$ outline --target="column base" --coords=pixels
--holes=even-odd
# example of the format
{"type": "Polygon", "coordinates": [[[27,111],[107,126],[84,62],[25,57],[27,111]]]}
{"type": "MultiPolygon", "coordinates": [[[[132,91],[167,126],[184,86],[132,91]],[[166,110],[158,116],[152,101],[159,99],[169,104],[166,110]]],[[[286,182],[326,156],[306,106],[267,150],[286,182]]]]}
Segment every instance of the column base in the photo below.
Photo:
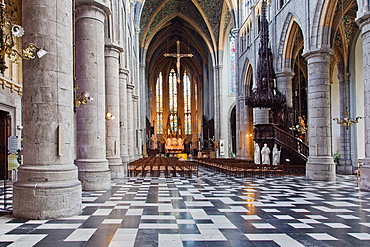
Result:
{"type": "Polygon", "coordinates": [[[362,165],[360,169],[360,189],[366,191],[370,191],[370,165],[362,165]]]}
{"type": "Polygon", "coordinates": [[[335,165],[333,157],[329,156],[309,156],[308,161],[306,164],[306,178],[310,180],[327,181],[331,181],[336,179],[336,172],[335,165]]]}
{"type": "Polygon", "coordinates": [[[14,218],[33,219],[37,220],[42,219],[53,219],[73,216],[79,214],[81,211],[82,197],[81,184],[78,180],[77,168],[73,165],[36,166],[30,166],[24,165],[19,168],[19,178],[18,182],[14,183],[13,192],[13,214],[14,218]]]}
{"type": "Polygon", "coordinates": [[[86,191],[109,190],[111,189],[111,172],[108,167],[108,160],[104,159],[75,159],[75,163],[78,168],[78,177],[82,184],[82,190],[86,191]]]}
{"type": "Polygon", "coordinates": [[[351,160],[340,160],[339,164],[337,164],[337,172],[338,174],[347,175],[352,175],[354,171],[351,160]]]}
{"type": "Polygon", "coordinates": [[[131,162],[135,160],[136,160],[135,155],[129,155],[129,162],[131,162]]]}
{"type": "Polygon", "coordinates": [[[129,163],[130,159],[128,155],[123,155],[122,157],[121,155],[122,162],[125,163],[129,163]]]}
{"type": "Polygon", "coordinates": [[[124,176],[124,168],[121,157],[107,157],[108,162],[109,164],[109,168],[111,172],[111,178],[114,179],[119,178],[123,178],[124,176]]]}

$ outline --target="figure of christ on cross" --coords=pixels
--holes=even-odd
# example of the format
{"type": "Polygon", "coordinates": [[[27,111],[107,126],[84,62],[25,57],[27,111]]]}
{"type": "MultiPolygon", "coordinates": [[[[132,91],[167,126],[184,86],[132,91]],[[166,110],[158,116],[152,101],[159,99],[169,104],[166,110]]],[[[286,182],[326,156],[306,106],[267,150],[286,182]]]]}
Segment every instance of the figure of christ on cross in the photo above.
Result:
{"type": "Polygon", "coordinates": [[[193,57],[193,54],[181,54],[180,51],[180,42],[179,40],[175,43],[177,43],[177,53],[169,53],[171,54],[165,53],[164,56],[167,57],[174,57],[178,60],[176,62],[177,72],[177,82],[180,83],[180,59],[183,57],[193,57]]]}

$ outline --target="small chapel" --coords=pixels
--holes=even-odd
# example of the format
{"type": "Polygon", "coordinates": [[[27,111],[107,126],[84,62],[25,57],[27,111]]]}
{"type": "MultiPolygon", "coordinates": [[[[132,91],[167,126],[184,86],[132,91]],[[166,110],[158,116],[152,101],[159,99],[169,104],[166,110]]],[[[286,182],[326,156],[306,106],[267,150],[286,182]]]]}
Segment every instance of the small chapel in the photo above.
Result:
{"type": "MultiPolygon", "coordinates": [[[[36,224],[34,246],[65,246],[66,242],[82,246],[177,246],[210,246],[216,242],[222,246],[263,246],[262,241],[272,241],[279,247],[291,242],[295,246],[318,246],[318,241],[343,241],[344,245],[366,246],[370,238],[366,231],[347,222],[350,216],[368,229],[370,208],[365,206],[366,213],[343,208],[343,221],[337,222],[334,213],[342,209],[338,198],[353,198],[345,205],[352,207],[368,204],[370,185],[370,39],[370,2],[363,0],[79,0],[0,0],[0,158],[0,222],[0,240],[0,244],[21,244],[21,236],[10,240],[8,235],[24,233],[16,228],[9,228],[11,223],[36,224]],[[81,221],[74,231],[54,245],[52,233],[39,231],[50,220],[72,219],[76,221],[89,214],[102,217],[81,221]],[[322,211],[336,224],[349,224],[346,236],[327,231],[321,235],[322,228],[296,234],[285,229],[308,229],[321,220],[322,211]],[[78,231],[95,226],[97,231],[84,239],[78,231]],[[281,220],[275,225],[271,222],[255,223],[268,217],[281,220]],[[269,228],[282,232],[284,240],[279,239],[269,228]],[[282,222],[287,219],[296,218],[300,225],[282,222]],[[302,221],[304,210],[314,217],[302,221]],[[348,186],[349,195],[341,195],[341,189],[348,186]],[[212,225],[212,234],[205,234],[208,223],[212,225]],[[161,224],[164,215],[173,225],[161,224]],[[319,185],[328,192],[321,195],[319,185]],[[288,213],[287,208],[291,209],[300,216],[288,213]],[[280,189],[281,198],[272,192],[280,189]],[[101,231],[112,231],[101,237],[101,231]]],[[[323,221],[329,227],[340,227],[323,221]]]]}

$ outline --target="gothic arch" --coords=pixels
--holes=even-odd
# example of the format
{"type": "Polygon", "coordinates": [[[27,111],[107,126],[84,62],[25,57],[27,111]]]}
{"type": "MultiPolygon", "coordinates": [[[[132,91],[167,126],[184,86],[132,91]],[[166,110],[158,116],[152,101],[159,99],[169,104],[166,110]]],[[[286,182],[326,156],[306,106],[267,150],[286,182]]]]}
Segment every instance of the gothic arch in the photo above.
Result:
{"type": "Polygon", "coordinates": [[[251,75],[253,79],[253,69],[252,65],[249,60],[247,60],[244,65],[243,68],[241,75],[241,81],[240,85],[242,88],[238,89],[242,91],[241,95],[248,95],[249,93],[250,92],[246,89],[250,88],[250,90],[253,86],[253,80],[249,79],[251,75]]]}
{"type": "Polygon", "coordinates": [[[281,34],[278,50],[278,58],[276,70],[279,71],[283,71],[284,65],[284,53],[285,41],[287,36],[288,30],[289,29],[293,18],[294,18],[292,13],[290,11],[287,15],[287,16],[282,29],[282,36],[281,34]]]}
{"type": "Polygon", "coordinates": [[[293,66],[295,58],[300,49],[304,46],[304,35],[300,26],[297,18],[291,13],[289,13],[286,20],[284,24],[279,50],[279,57],[280,61],[278,63],[279,68],[277,69],[278,71],[293,70],[293,66]],[[301,47],[296,47],[297,39],[297,35],[301,35],[303,37],[299,37],[299,46],[301,47]]]}

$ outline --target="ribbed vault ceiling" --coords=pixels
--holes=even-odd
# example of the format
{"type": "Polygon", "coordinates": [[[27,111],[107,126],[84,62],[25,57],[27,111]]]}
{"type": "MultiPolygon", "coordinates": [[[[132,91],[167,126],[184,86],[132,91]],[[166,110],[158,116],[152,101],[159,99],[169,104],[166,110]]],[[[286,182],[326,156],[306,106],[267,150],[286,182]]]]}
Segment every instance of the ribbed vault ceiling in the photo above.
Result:
{"type": "Polygon", "coordinates": [[[176,53],[176,42],[178,39],[181,43],[181,53],[192,53],[195,57],[181,59],[181,66],[188,70],[201,74],[203,65],[209,63],[208,58],[214,56],[215,52],[222,48],[225,35],[229,33],[230,17],[230,12],[225,0],[147,0],[143,2],[140,19],[140,31],[139,38],[140,46],[146,51],[145,62],[147,68],[151,73],[174,66],[175,60],[163,56],[164,53],[176,53]]]}

